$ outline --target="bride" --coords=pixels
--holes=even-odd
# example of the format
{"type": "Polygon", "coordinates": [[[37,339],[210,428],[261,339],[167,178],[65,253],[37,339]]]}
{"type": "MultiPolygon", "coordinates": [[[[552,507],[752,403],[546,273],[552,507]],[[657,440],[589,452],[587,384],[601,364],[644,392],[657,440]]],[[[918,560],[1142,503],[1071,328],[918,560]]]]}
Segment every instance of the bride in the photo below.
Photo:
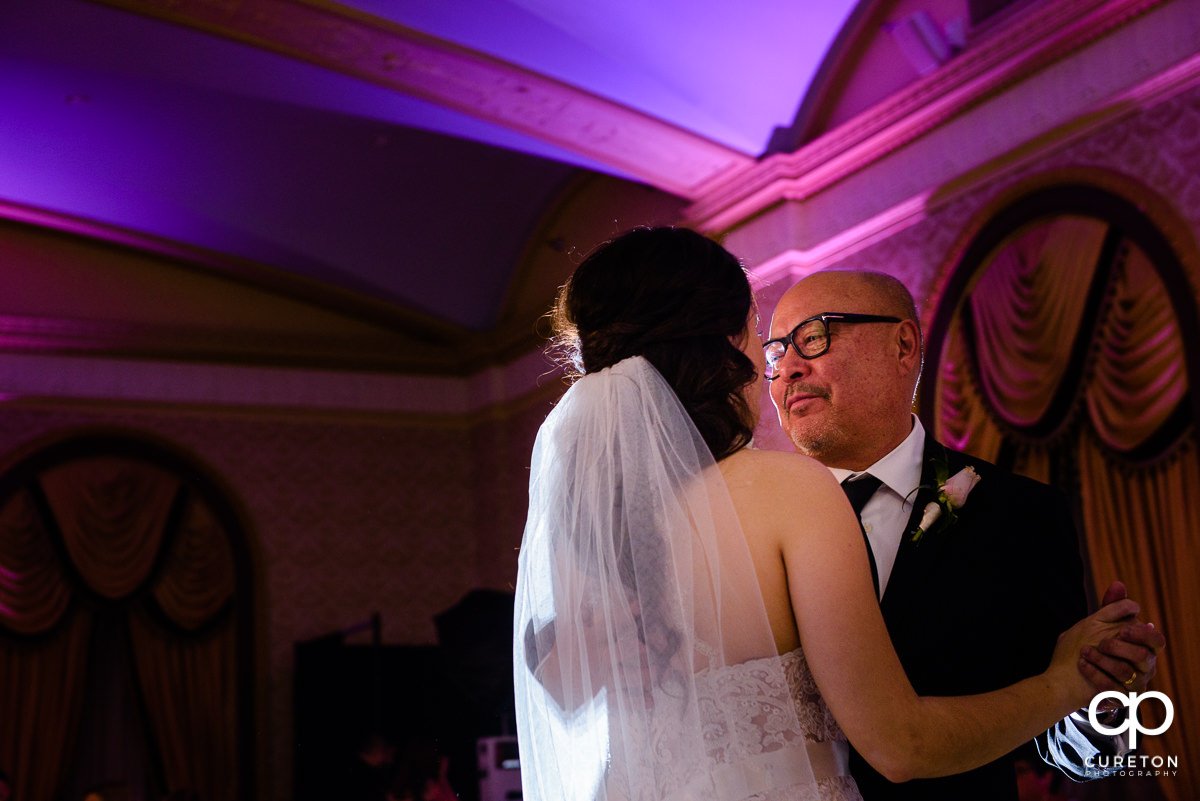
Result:
{"type": "Polygon", "coordinates": [[[557,336],[580,377],[547,418],[538,434],[533,456],[528,518],[520,554],[515,617],[515,690],[524,797],[527,801],[805,799],[848,801],[861,798],[846,768],[846,738],[879,771],[893,781],[961,772],[1002,756],[1087,703],[1094,692],[1077,669],[1080,649],[1112,634],[1138,607],[1128,600],[1112,604],[1063,633],[1047,671],[999,691],[968,697],[918,697],[908,682],[884,629],[857,519],[829,470],[804,456],[748,448],[757,417],[764,361],[750,286],[738,261],[716,243],[685,228],[631,230],[588,256],[561,292],[556,312],[557,336]]]}

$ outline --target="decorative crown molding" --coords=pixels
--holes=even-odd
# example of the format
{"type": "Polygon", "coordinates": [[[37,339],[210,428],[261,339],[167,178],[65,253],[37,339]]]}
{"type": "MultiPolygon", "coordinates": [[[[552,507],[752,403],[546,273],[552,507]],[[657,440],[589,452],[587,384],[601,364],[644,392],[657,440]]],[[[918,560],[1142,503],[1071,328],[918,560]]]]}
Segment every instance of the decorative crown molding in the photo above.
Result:
{"type": "Polygon", "coordinates": [[[714,184],[684,212],[688,223],[708,231],[724,230],[780,202],[809,198],[1017,83],[1078,50],[1165,0],[1057,0],[1015,15],[934,72],[881,103],[791,153],[770,156],[752,169],[737,172],[714,184]]]}
{"type": "Polygon", "coordinates": [[[701,196],[716,181],[753,165],[752,157],[662,120],[518,66],[333,3],[314,0],[92,0],[97,3],[203,31],[388,87],[524,134],[603,163],[657,187],[689,199],[701,196]]]}

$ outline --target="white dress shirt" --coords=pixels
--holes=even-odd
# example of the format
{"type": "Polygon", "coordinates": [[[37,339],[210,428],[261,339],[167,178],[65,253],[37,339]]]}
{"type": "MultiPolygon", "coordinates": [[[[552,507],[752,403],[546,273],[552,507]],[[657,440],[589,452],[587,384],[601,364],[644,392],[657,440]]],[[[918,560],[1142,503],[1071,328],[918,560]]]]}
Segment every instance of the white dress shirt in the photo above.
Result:
{"type": "Polygon", "coordinates": [[[829,468],[840,483],[848,477],[869,473],[881,480],[882,484],[862,509],[861,520],[872,549],[878,573],[881,598],[885,591],[912,509],[921,478],[925,439],[925,431],[919,419],[914,414],[912,431],[901,444],[864,471],[853,471],[840,468],[829,468]]]}

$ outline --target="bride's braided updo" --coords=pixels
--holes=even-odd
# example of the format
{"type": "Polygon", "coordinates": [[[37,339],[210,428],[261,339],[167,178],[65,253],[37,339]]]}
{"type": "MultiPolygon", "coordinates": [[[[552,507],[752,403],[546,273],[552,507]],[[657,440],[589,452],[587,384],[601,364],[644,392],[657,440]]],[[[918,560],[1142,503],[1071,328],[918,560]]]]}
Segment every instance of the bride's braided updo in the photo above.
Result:
{"type": "Polygon", "coordinates": [[[735,257],[714,241],[686,228],[636,228],[598,247],[582,263],[560,291],[554,313],[555,343],[574,376],[592,373],[636,355],[645,357],[673,388],[716,459],[721,460],[750,442],[752,418],[741,389],[759,377],[753,364],[735,344],[742,337],[754,298],[744,270],[735,257]]]}

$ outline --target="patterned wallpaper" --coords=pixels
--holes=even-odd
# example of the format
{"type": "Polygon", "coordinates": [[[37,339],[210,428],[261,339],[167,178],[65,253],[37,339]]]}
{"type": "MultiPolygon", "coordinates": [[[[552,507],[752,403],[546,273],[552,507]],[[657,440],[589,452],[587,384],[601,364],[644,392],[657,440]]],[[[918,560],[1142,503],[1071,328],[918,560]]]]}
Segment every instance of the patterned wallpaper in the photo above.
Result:
{"type": "Polygon", "coordinates": [[[242,508],[256,558],[263,617],[259,655],[266,681],[260,742],[267,762],[260,771],[261,798],[290,799],[292,778],[292,701],[293,643],[359,623],[380,611],[385,644],[436,644],[433,616],[457,603],[466,592],[477,587],[510,589],[515,576],[533,436],[551,405],[543,400],[508,417],[457,424],[408,418],[392,423],[354,418],[214,414],[210,416],[145,405],[125,412],[114,406],[57,405],[40,409],[24,402],[0,408],[0,454],[24,451],[27,443],[83,427],[116,426],[161,439],[187,453],[230,493],[235,508],[242,508]]]}

